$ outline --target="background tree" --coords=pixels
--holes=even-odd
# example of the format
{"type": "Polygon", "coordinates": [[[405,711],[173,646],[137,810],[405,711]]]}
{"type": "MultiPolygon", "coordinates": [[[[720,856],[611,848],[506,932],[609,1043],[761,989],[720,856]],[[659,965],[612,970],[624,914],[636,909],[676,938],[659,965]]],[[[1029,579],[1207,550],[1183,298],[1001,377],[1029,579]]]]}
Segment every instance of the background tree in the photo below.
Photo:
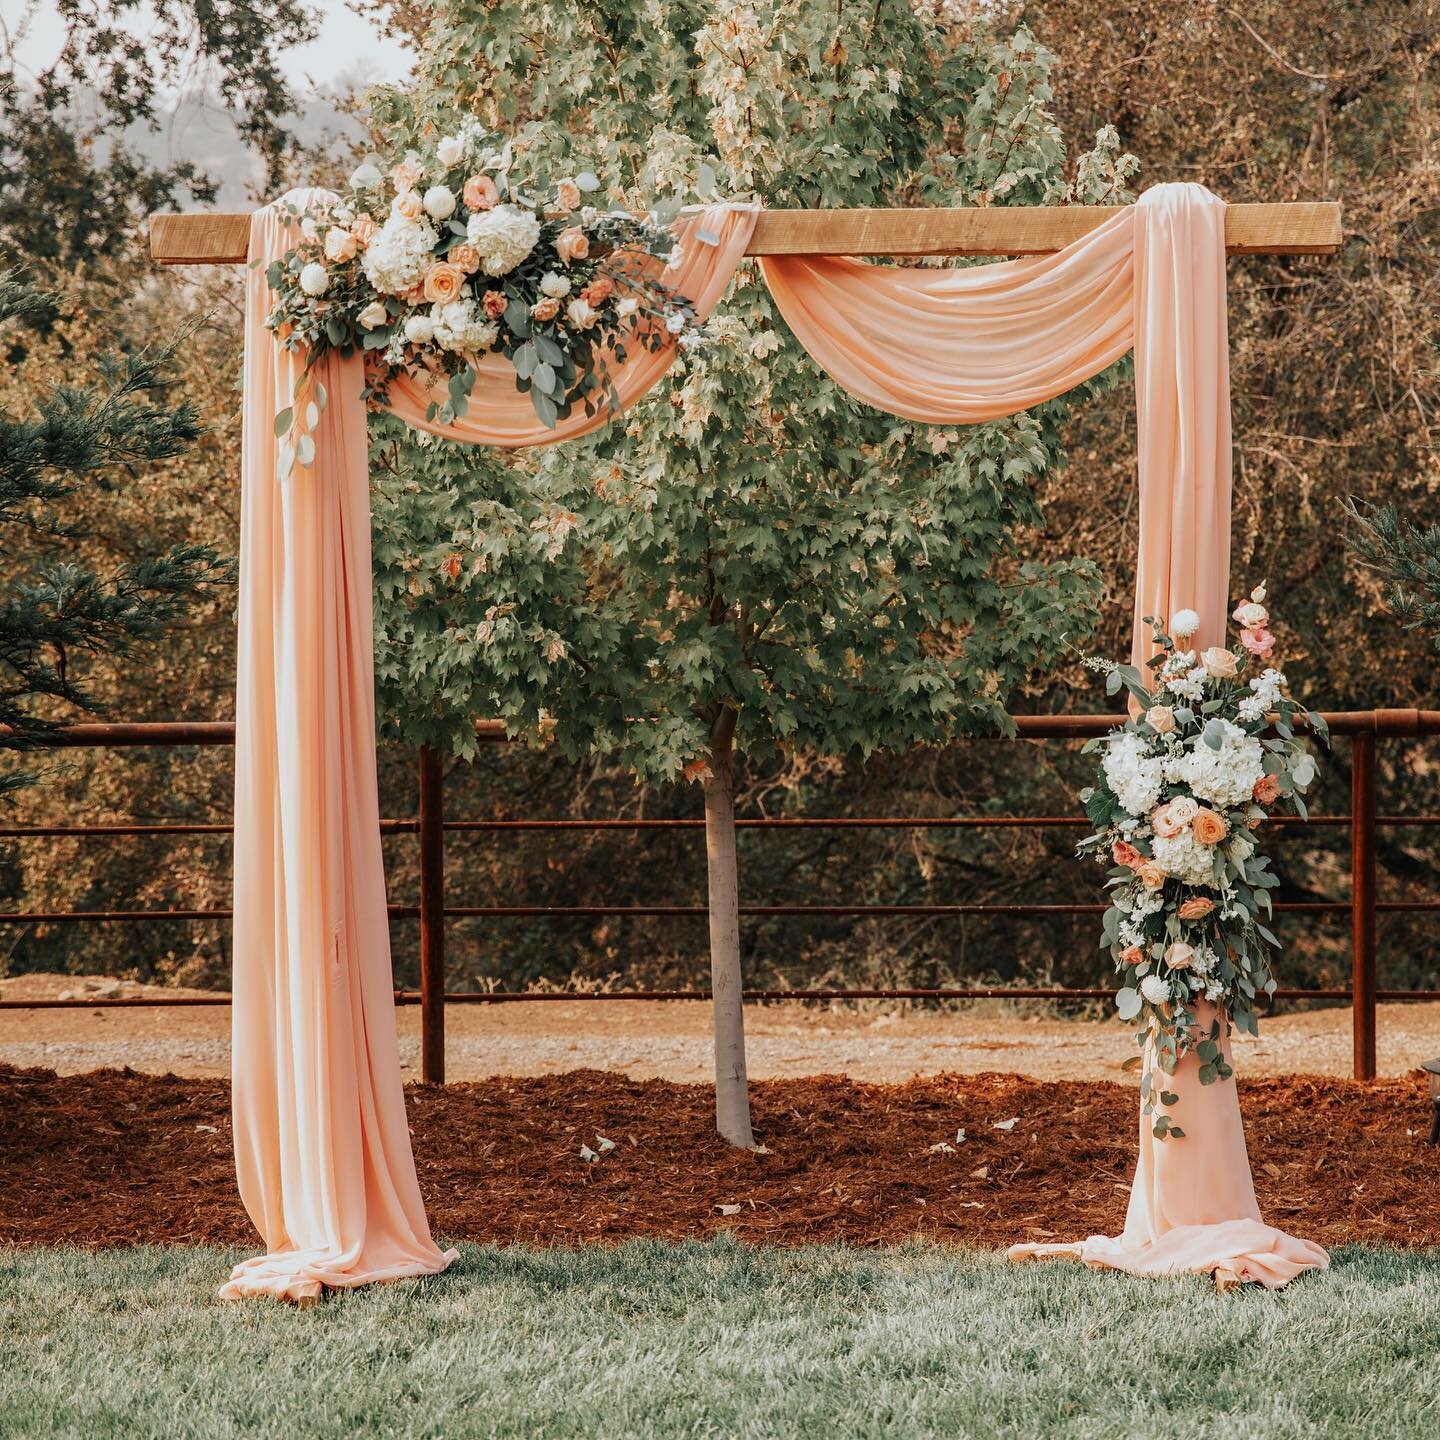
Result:
{"type": "MultiPolygon", "coordinates": [[[[610,753],[646,780],[700,782],[705,800],[718,1129],[736,1145],[752,1143],[745,1077],[734,800],[735,753],[857,756],[1008,728],[1007,697],[1091,624],[1100,585],[1085,561],[1019,562],[1015,534],[1041,522],[1030,485],[1059,459],[1064,403],[960,433],[910,424],[861,407],[816,369],[785,329],[754,267],[747,264],[711,324],[714,344],[684,360],[672,385],[594,441],[508,462],[386,430],[390,475],[378,499],[379,670],[387,708],[402,734],[473,753],[476,715],[501,716],[512,731],[574,757],[610,753]]],[[[676,2],[639,14],[630,4],[461,4],[443,9],[424,61],[428,82],[416,105],[396,95],[382,104],[386,127],[451,126],[468,110],[517,132],[517,150],[538,173],[598,172],[616,204],[721,194],[783,206],[1027,203],[1122,199],[1130,167],[1107,135],[1067,179],[1064,154],[1047,110],[1050,57],[1027,33],[951,35],[903,1],[738,7],[676,2]]]]}
{"type": "MultiPolygon", "coordinates": [[[[104,575],[65,559],[37,565],[39,555],[81,535],[79,524],[60,515],[60,502],[70,500],[71,514],[92,502],[100,476],[118,470],[137,480],[139,467],[175,456],[198,436],[196,411],[186,402],[169,407],[159,394],[170,350],[139,353],[104,365],[98,385],[61,388],[39,403],[36,415],[15,417],[0,410],[0,555],[8,578],[0,614],[0,747],[25,750],[50,733],[67,711],[96,712],[100,703],[86,682],[86,671],[98,657],[134,659],[139,642],[153,638],[230,578],[229,566],[209,547],[184,546],[104,575]]],[[[0,324],[38,314],[49,305],[48,298],[10,277],[0,277],[0,324]]],[[[34,781],[31,773],[14,769],[0,776],[0,792],[34,781]]]]}
{"type": "Polygon", "coordinates": [[[1349,515],[1357,527],[1346,536],[1353,553],[1387,582],[1389,606],[1406,629],[1422,629],[1430,635],[1436,648],[1440,650],[1440,525],[1421,526],[1399,513],[1395,505],[1369,506],[1352,502],[1349,515]]]}

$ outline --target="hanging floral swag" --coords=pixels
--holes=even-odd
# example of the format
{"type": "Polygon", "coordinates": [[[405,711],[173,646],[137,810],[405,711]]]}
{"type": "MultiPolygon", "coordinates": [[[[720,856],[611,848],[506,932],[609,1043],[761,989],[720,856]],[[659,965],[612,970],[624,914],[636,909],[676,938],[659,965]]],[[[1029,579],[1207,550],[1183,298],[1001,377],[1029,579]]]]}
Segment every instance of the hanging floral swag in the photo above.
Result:
{"type": "Polygon", "coordinates": [[[1097,783],[1080,794],[1094,831],[1078,848],[1110,866],[1101,947],[1109,949],[1122,980],[1115,1000],[1122,1020],[1139,1022],[1136,1038],[1142,1053],[1125,1064],[1134,1069],[1153,1056],[1141,1079],[1143,1109],[1158,1139],[1185,1135],[1169,1112],[1179,1098],[1162,1083],[1191,1050],[1197,1054],[1202,1084],[1231,1077],[1221,1046],[1223,1023],[1257,1034],[1256,997],[1276,990],[1269,959],[1281,944],[1268,926],[1276,880],[1254,834],[1271,812],[1282,808],[1306,819],[1303,793],[1317,776],[1315,760],[1294,733],[1301,719],[1328,745],[1327,725],[1285,693],[1286,677],[1268,664],[1274,644],[1262,585],[1233,614],[1241,629],[1238,646],[1180,649],[1196,633],[1201,619],[1192,609],[1179,612],[1168,625],[1148,616],[1160,654],[1150,661],[1150,684],[1135,667],[1092,657],[1085,664],[1106,674],[1108,694],[1128,693],[1142,713],[1084,749],[1101,755],[1097,783]],[[1201,999],[1215,1005],[1220,1015],[1208,1027],[1198,1024],[1195,1006],[1201,999]],[[1264,667],[1246,682],[1250,666],[1264,667]]]}
{"type": "MultiPolygon", "coordinates": [[[[673,343],[690,349],[704,339],[691,302],[664,284],[663,271],[680,262],[674,232],[655,218],[583,203],[600,185],[594,174],[523,184],[513,175],[514,152],[472,120],[422,154],[413,150],[385,173],[377,156],[369,158],[352,173],[347,191],[328,207],[285,214],[300,229],[301,241],[266,272],[276,300],[268,322],[287,349],[307,352],[307,369],[328,350],[367,354],[367,396],[383,402],[388,378],[401,371],[448,378],[447,398],[430,406],[427,418],[448,424],[466,411],[480,356],[497,352],[513,363],[517,390],[529,394],[538,418],[550,429],[580,404],[588,415],[619,404],[606,362],[623,363],[631,343],[655,352],[673,343]]],[[[323,387],[307,388],[303,379],[294,404],[275,417],[283,471],[313,462],[314,442],[309,433],[327,402],[323,387]]]]}

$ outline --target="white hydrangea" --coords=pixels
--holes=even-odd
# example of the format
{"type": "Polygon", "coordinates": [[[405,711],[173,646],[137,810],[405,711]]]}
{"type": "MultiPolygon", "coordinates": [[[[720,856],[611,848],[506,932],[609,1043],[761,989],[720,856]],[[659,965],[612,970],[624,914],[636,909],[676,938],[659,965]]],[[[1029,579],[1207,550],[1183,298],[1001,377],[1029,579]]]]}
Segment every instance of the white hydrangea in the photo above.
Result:
{"type": "Polygon", "coordinates": [[[1195,704],[1204,702],[1204,685],[1209,673],[1202,667],[1194,667],[1182,674],[1173,675],[1166,680],[1166,686],[1174,694],[1195,704]]]}
{"type": "Polygon", "coordinates": [[[1153,860],[1166,874],[1188,885],[1210,887],[1215,885],[1214,864],[1215,850],[1199,843],[1188,828],[1173,838],[1155,837],[1152,846],[1153,860]]]}
{"type": "Polygon", "coordinates": [[[401,215],[391,214],[373,238],[364,253],[362,264],[368,280],[377,291],[388,294],[400,293],[418,282],[430,261],[437,242],[437,233],[429,221],[413,221],[401,215]]]}
{"type": "Polygon", "coordinates": [[[1147,815],[1157,802],[1164,777],[1164,764],[1160,758],[1149,755],[1146,741],[1134,731],[1121,731],[1110,738],[1101,764],[1109,787],[1124,808],[1133,815],[1147,815]]]}
{"type": "Polygon", "coordinates": [[[467,226],[467,239],[479,251],[486,275],[496,276],[508,273],[525,260],[540,239],[541,223],[533,212],[511,204],[501,204],[488,211],[472,213],[467,226]]]}
{"type": "Polygon", "coordinates": [[[1223,809],[1239,805],[1249,800],[1255,785],[1263,774],[1263,750],[1259,738],[1248,735],[1232,722],[1220,720],[1222,740],[1219,749],[1213,749],[1198,735],[1189,749],[1167,762],[1165,766],[1166,779],[1188,785],[1197,798],[1223,809]]]}
{"type": "Polygon", "coordinates": [[[498,325],[485,317],[471,299],[461,299],[444,304],[434,304],[430,313],[435,343],[445,350],[463,353],[487,350],[498,337],[498,325]]]}

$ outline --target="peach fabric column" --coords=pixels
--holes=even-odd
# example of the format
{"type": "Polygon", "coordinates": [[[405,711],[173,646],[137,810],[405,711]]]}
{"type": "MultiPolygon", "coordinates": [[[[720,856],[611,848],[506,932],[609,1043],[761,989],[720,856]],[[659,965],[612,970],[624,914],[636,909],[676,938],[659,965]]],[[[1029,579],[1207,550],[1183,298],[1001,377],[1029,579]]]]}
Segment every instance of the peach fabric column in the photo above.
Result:
{"type": "MultiPolygon", "coordinates": [[[[237,1175],[242,1198],[270,1253],[238,1265],[220,1295],[310,1300],[324,1289],[441,1271],[454,1256],[432,1243],[416,1178],[399,1069],[376,785],[370,527],[366,424],[360,361],[328,355],[312,371],[330,399],[314,431],[315,464],[277,476],[274,417],[291,402],[304,358],[282,350],[264,324],[272,303],[264,267],[294,243],[282,216],[271,206],[252,218],[245,338],[241,564],[238,637],[234,891],[233,1119],[237,1175]]],[[[286,197],[302,207],[324,193],[303,190],[286,197]]]]}
{"type": "MultiPolygon", "coordinates": [[[[1223,202],[1198,184],[1154,186],[1131,208],[1057,254],[965,269],[923,270],[876,266],[838,257],[768,257],[761,263],[782,315],[816,362],[861,401],[927,423],[974,423],[1002,416],[1065,392],[1134,348],[1139,447],[1140,530],[1133,652],[1139,664],[1152,653],[1145,614],[1167,617],[1184,607],[1202,614],[1201,646],[1222,641],[1229,604],[1231,464],[1223,202]]],[[[1155,1141],[1142,1117],[1139,1160],[1124,1233],[1069,1245],[1015,1246],[1012,1259],[1065,1255],[1142,1274],[1224,1270],[1274,1287],[1328,1260],[1323,1249],[1262,1224],[1254,1193],[1234,1080],[1202,1087],[1193,1055],[1168,1079],[1186,1135],[1181,1140],[1155,1141]]]]}

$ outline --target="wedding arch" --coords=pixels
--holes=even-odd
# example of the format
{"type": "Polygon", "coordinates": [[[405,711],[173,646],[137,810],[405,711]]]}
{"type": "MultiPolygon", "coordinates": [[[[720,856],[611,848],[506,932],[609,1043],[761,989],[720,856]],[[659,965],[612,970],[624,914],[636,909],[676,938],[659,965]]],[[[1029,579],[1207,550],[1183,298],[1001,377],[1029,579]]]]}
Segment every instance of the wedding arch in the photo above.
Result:
{"type": "MultiPolygon", "coordinates": [[[[163,264],[250,263],[246,316],[236,743],[233,1108],[238,1185],[269,1253],[237,1266],[222,1295],[312,1299],[323,1289],[436,1272],[454,1257],[433,1244],[416,1180],[398,1063],[376,780],[364,358],[329,350],[312,366],[267,328],[273,301],[266,269],[294,245],[293,215],[327,196],[302,190],[251,215],[155,216],[151,252],[163,264]],[[323,398],[306,419],[311,466],[285,480],[277,469],[276,413],[302,376],[323,398]]],[[[1323,254],[1339,248],[1339,206],[1328,204],[1229,206],[1198,184],[1156,185],[1132,207],[766,212],[751,206],[710,206],[679,219],[684,256],[668,281],[703,316],[718,302],[741,259],[754,254],[786,323],[817,364],[862,402],[923,423],[969,424],[1013,413],[1070,390],[1134,349],[1138,428],[1139,547],[1133,657],[1143,663],[1151,644],[1141,617],[1195,608],[1205,619],[1196,644],[1219,644],[1229,599],[1231,444],[1224,259],[1228,253],[1323,254]],[[1025,257],[965,270],[865,265],[856,256],[1001,255],[1025,257]]],[[[1276,1285],[1325,1260],[1324,1251],[1260,1223],[1233,1081],[1194,1090],[1199,1123],[1184,1147],[1157,1145],[1145,1125],[1125,1236],[1103,1246],[1045,1247],[1143,1273],[1219,1268],[1276,1285]]],[[[467,413],[445,423],[435,413],[435,387],[411,375],[392,381],[384,403],[407,423],[462,442],[518,448],[573,438],[606,422],[608,410],[540,424],[504,360],[479,363],[467,413]]],[[[622,408],[638,400],[666,371],[675,350],[665,346],[628,357],[612,375],[622,408]]]]}

